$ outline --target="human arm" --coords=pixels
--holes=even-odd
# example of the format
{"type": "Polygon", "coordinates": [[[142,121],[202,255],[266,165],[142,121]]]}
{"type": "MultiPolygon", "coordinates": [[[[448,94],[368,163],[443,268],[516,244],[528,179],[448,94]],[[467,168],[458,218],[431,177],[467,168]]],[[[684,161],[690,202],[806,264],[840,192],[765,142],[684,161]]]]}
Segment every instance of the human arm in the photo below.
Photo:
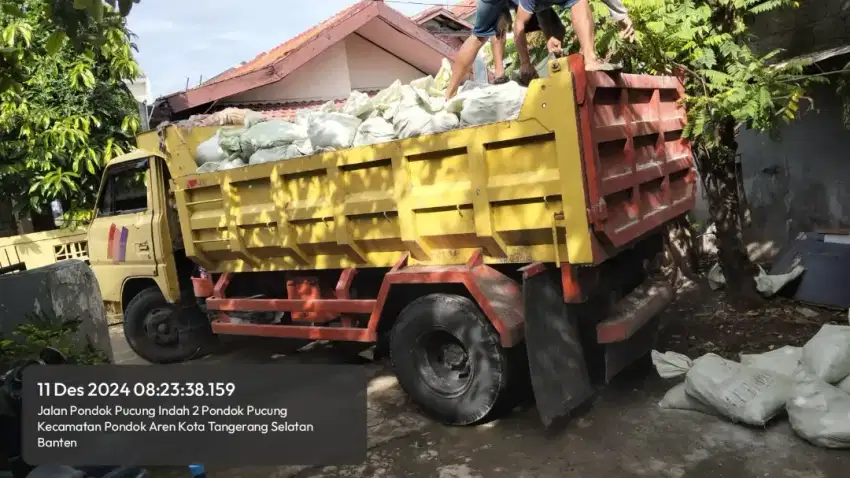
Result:
{"type": "Polygon", "coordinates": [[[630,42],[634,40],[635,32],[634,28],[628,14],[628,11],[622,0],[603,0],[603,2],[609,10],[610,15],[612,20],[618,23],[621,31],[621,37],[630,42]]]}

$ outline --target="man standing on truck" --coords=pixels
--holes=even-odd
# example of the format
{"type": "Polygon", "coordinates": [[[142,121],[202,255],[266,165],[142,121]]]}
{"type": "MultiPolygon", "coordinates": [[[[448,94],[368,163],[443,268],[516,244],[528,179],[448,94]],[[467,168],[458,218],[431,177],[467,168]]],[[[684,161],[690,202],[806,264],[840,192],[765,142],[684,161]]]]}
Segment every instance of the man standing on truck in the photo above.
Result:
{"type": "MultiPolygon", "coordinates": [[[[551,17],[557,17],[552,9],[553,5],[571,9],[572,23],[580,44],[581,52],[584,57],[586,71],[612,71],[620,67],[600,60],[596,54],[592,12],[588,0],[478,0],[475,23],[472,34],[465,42],[458,53],[453,66],[452,77],[446,91],[446,97],[451,99],[455,95],[462,79],[466,77],[476,56],[486,39],[491,38],[495,68],[498,77],[496,83],[504,82],[503,71],[505,36],[505,17],[509,9],[517,9],[517,14],[514,23],[514,36],[521,63],[520,72],[523,79],[530,79],[535,73],[530,61],[525,34],[535,30],[528,27],[534,17],[548,38],[547,47],[551,53],[560,52],[562,38],[555,34],[551,25],[547,28],[547,23],[552,23],[551,17]]],[[[619,23],[622,36],[628,40],[634,38],[634,30],[626,9],[621,0],[603,0],[610,12],[612,19],[619,23]]]]}

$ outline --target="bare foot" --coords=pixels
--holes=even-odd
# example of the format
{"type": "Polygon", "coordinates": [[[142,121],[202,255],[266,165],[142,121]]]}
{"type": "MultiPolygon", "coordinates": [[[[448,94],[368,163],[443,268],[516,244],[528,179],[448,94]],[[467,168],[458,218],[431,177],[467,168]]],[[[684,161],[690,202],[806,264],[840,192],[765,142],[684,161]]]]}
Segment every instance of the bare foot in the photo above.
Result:
{"type": "Polygon", "coordinates": [[[585,65],[585,71],[615,71],[622,70],[623,66],[619,63],[610,63],[597,59],[589,61],[586,60],[585,65]]]}

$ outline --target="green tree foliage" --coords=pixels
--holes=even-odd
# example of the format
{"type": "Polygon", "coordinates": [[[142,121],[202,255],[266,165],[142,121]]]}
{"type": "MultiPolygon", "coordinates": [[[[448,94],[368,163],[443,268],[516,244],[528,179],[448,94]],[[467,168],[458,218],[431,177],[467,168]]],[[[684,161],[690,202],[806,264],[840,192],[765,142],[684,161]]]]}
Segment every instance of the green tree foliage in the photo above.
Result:
{"type": "MultiPolygon", "coordinates": [[[[718,258],[727,280],[728,290],[740,299],[755,299],[757,295],[753,279],[756,269],[748,259],[741,232],[741,214],[735,168],[737,150],[736,135],[743,127],[774,134],[782,124],[795,119],[807,85],[815,79],[803,75],[803,64],[796,62],[778,63],[779,50],[760,56],[747,45],[752,36],[747,26],[754,16],[778,9],[796,7],[795,0],[625,0],[638,35],[636,44],[624,44],[601,1],[592,0],[596,23],[596,48],[600,56],[621,61],[627,72],[668,75],[677,74],[684,77],[689,121],[685,133],[691,140],[698,168],[709,199],[710,213],[717,229],[718,258]]],[[[565,49],[571,53],[579,51],[566,10],[561,15],[568,27],[565,49]]],[[[537,51],[537,58],[547,55],[545,51],[537,51]]]]}
{"type": "Polygon", "coordinates": [[[0,60],[0,186],[6,195],[35,210],[40,210],[55,199],[61,200],[72,218],[85,219],[81,214],[90,210],[97,191],[101,170],[109,159],[131,148],[133,135],[139,123],[137,105],[123,81],[135,78],[141,73],[132,55],[133,46],[122,15],[101,1],[19,0],[0,0],[0,41],[4,47],[0,60]]]}

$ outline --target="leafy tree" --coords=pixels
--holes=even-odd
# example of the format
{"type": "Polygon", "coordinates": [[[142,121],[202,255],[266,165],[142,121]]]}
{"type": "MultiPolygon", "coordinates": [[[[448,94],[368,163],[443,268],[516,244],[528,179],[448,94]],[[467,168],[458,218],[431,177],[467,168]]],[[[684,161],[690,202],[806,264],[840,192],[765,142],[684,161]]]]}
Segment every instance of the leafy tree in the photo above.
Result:
{"type": "Polygon", "coordinates": [[[132,136],[139,124],[137,105],[123,81],[135,78],[141,73],[132,56],[133,46],[122,15],[99,1],[94,2],[103,10],[98,16],[91,13],[96,9],[77,10],[72,2],[53,0],[1,0],[0,27],[4,49],[0,64],[0,168],[0,188],[20,205],[39,211],[52,200],[59,199],[72,219],[84,219],[98,188],[100,174],[106,161],[132,147],[132,136]]]}
{"type": "MultiPolygon", "coordinates": [[[[737,150],[736,136],[743,127],[775,135],[784,122],[794,120],[808,83],[817,80],[803,75],[803,65],[799,62],[778,63],[774,61],[780,51],[759,55],[750,49],[748,24],[753,16],[781,8],[797,6],[795,0],[625,0],[638,35],[636,44],[625,44],[619,39],[616,27],[608,20],[606,8],[600,2],[592,0],[597,22],[596,49],[601,56],[621,60],[627,72],[653,74],[679,74],[684,76],[689,121],[685,133],[691,139],[698,170],[709,200],[709,212],[715,225],[719,260],[732,298],[749,303],[759,300],[753,277],[758,271],[749,259],[742,237],[741,211],[735,165],[737,150]]],[[[568,12],[561,13],[568,28],[566,50],[578,53],[578,45],[567,18],[568,12]]]]}

